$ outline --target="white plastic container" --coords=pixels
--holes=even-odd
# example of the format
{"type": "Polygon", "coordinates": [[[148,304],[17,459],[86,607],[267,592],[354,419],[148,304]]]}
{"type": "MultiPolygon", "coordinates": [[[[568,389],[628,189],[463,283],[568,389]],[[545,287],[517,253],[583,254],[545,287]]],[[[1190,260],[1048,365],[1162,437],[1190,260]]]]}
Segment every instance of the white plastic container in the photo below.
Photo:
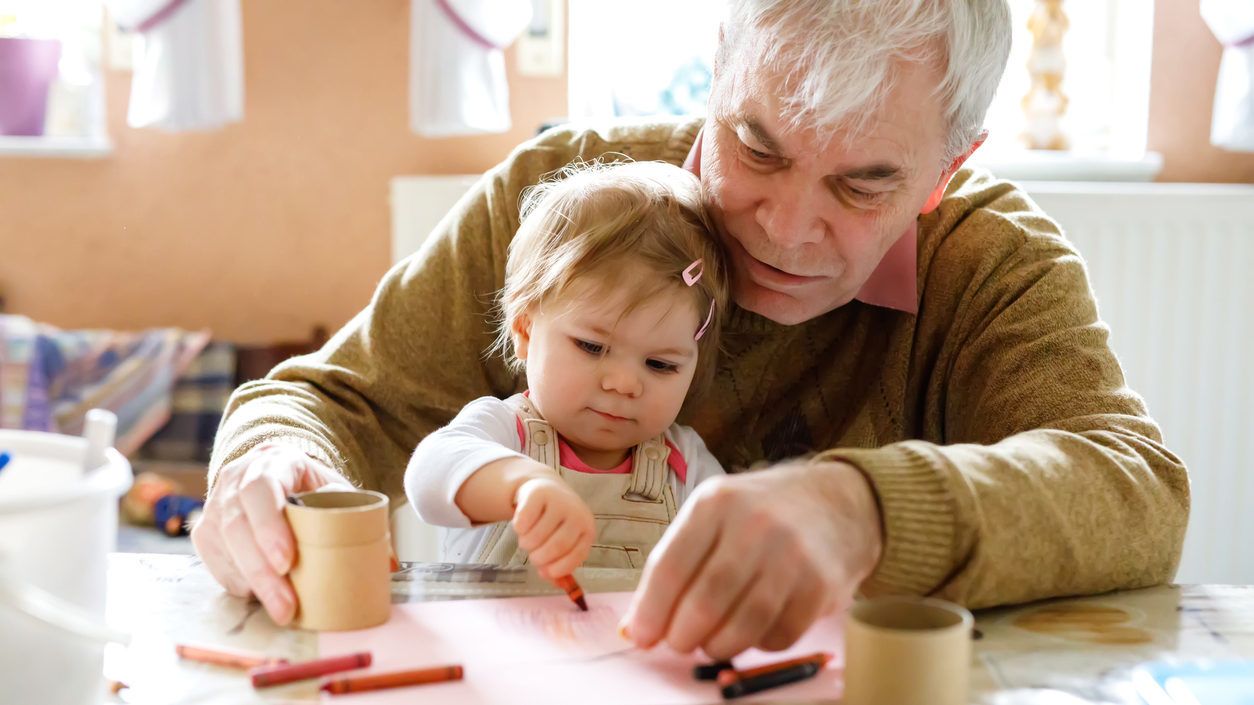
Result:
{"type": "Polygon", "coordinates": [[[102,675],[104,642],[116,637],[104,627],[107,555],[116,545],[118,499],[131,484],[132,476],[128,460],[111,447],[115,419],[107,412],[92,411],[86,435],[93,439],[92,449],[85,438],[46,433],[0,430],[0,450],[11,453],[11,462],[0,471],[0,683],[4,684],[0,701],[33,704],[96,705],[103,700],[104,684],[102,675]],[[89,470],[89,457],[99,464],[89,470]]]}

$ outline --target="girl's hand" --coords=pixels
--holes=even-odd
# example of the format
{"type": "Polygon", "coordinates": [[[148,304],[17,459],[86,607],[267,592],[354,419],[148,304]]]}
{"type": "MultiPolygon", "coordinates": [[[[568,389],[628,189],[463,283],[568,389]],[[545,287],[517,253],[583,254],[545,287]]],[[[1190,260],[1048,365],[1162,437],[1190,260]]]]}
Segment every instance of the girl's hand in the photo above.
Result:
{"type": "Polygon", "coordinates": [[[519,538],[519,547],[529,552],[530,562],[536,566],[540,575],[549,581],[570,574],[587,558],[596,534],[595,519],[585,502],[555,473],[547,473],[542,476],[529,479],[518,487],[512,525],[519,538]]]}

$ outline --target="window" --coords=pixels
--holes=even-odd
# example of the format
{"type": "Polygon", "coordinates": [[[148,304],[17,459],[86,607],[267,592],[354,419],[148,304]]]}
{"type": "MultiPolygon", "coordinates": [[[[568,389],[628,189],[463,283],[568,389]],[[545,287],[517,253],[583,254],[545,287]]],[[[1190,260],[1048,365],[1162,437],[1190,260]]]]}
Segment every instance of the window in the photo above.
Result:
{"type": "MultiPolygon", "coordinates": [[[[1139,179],[1152,177],[1157,162],[1146,150],[1153,3],[1142,0],[1094,0],[1061,3],[1070,21],[1062,44],[1066,67],[1061,89],[1069,101],[1061,122],[1070,147],[1066,152],[1028,151],[1020,139],[1027,124],[1022,103],[1031,83],[1027,65],[1033,42],[1027,23],[1039,0],[1010,0],[1014,30],[1013,46],[1004,77],[986,120],[991,137],[975,158],[1006,176],[1018,178],[1104,178],[1139,179]]],[[[724,10],[724,0],[637,0],[638,11],[624,13],[602,0],[570,0],[570,117],[575,120],[616,116],[704,113],[718,29],[724,10]]]]}
{"type": "Polygon", "coordinates": [[[634,0],[631,12],[623,12],[620,4],[601,0],[570,0],[569,116],[573,119],[669,114],[704,115],[710,81],[712,63],[725,1],[721,0],[634,0]]]}
{"type": "Polygon", "coordinates": [[[1069,100],[1060,124],[1070,146],[1065,153],[1027,150],[1021,140],[1027,122],[1022,103],[1029,90],[1031,79],[1028,66],[1033,40],[1028,21],[1039,0],[1010,0],[1014,30],[1012,49],[1003,79],[985,120],[990,137],[974,159],[992,167],[1001,175],[1024,178],[1115,178],[1134,180],[1153,177],[1158,165],[1157,157],[1146,153],[1152,35],[1153,3],[1142,0],[1090,0],[1061,3],[1069,21],[1062,47],[1066,64],[1061,90],[1069,100]]]}
{"type": "Polygon", "coordinates": [[[98,0],[0,0],[0,154],[89,155],[107,153],[110,148],[106,126],[101,60],[102,54],[102,8],[98,0]]]}

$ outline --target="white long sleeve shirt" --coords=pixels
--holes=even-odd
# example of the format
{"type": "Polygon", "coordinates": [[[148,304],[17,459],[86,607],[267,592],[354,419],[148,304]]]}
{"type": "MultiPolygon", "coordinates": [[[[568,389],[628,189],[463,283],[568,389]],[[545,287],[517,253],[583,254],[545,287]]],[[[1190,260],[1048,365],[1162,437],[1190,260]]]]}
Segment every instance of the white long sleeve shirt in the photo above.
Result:
{"type": "MultiPolygon", "coordinates": [[[[442,527],[440,560],[451,562],[467,562],[479,553],[492,529],[492,525],[472,526],[472,522],[456,505],[455,498],[462,484],[477,470],[494,461],[510,457],[525,457],[518,428],[518,415],[506,401],[492,397],[481,397],[468,404],[449,424],[426,437],[418,446],[411,457],[404,476],[405,490],[409,501],[423,522],[442,527]]],[[[695,487],[703,480],[726,473],[721,465],[708,450],[699,435],[689,427],[673,424],[664,434],[673,448],[670,466],[687,465],[683,480],[673,468],[667,477],[677,506],[681,506],[695,487]]],[[[563,463],[568,470],[590,471],[578,463],[563,463]]],[[[563,459],[574,456],[563,451],[563,459]]]]}

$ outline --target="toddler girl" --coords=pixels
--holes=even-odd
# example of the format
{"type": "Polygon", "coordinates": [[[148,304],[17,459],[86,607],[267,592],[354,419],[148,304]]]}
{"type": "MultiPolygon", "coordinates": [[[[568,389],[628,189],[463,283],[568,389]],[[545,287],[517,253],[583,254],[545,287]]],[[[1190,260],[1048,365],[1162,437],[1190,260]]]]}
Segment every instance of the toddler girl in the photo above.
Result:
{"type": "Polygon", "coordinates": [[[468,404],[451,423],[420,442],[404,474],[407,495],[423,522],[445,527],[441,560],[508,565],[532,564],[549,580],[568,575],[577,565],[640,568],[695,485],[724,471],[695,432],[674,422],[691,390],[699,389],[712,374],[728,292],[724,259],[704,213],[699,179],[681,168],[658,162],[569,166],[563,178],[534,187],[524,198],[522,223],[509,249],[505,285],[499,295],[500,324],[496,349],[526,374],[527,390],[505,400],[485,396],[468,404]]]}

